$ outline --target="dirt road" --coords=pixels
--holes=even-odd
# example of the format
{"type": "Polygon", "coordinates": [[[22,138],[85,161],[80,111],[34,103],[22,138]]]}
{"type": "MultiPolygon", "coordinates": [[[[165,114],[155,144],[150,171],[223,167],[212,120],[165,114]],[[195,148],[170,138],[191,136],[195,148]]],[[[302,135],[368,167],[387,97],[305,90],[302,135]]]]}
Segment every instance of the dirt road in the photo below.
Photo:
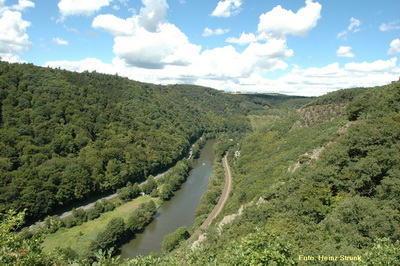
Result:
{"type": "Polygon", "coordinates": [[[226,154],[222,160],[225,173],[225,184],[220,198],[217,204],[211,213],[203,223],[190,238],[189,241],[193,241],[197,239],[202,232],[202,229],[204,229],[208,227],[211,223],[218,215],[222,210],[227,200],[228,200],[231,189],[232,183],[231,171],[230,170],[227,158],[226,154]]]}

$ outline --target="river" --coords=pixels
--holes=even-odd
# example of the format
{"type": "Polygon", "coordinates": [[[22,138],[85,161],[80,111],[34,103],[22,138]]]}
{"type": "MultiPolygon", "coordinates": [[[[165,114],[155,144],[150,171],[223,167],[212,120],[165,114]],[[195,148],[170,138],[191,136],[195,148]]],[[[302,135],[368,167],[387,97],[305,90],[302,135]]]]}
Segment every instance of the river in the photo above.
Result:
{"type": "Polygon", "coordinates": [[[151,252],[161,252],[161,243],[164,236],[173,232],[180,227],[185,226],[189,228],[193,226],[195,218],[194,214],[199,204],[200,198],[205,191],[212,171],[212,165],[214,161],[214,149],[215,141],[210,139],[201,150],[200,157],[194,161],[194,165],[187,180],[169,201],[164,202],[158,210],[153,221],[148,225],[143,233],[138,234],[129,242],[121,247],[121,258],[133,258],[138,255],[147,255],[151,252]]]}

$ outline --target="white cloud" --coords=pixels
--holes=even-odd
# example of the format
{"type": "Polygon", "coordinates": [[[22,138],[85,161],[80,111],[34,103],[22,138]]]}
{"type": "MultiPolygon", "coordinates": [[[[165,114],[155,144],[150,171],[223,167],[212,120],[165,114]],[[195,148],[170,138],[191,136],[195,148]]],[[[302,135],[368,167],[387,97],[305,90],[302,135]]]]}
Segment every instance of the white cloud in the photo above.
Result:
{"type": "Polygon", "coordinates": [[[300,66],[294,66],[290,72],[277,79],[272,80],[258,76],[256,76],[241,80],[240,86],[232,87],[232,90],[247,91],[253,91],[263,92],[261,91],[279,92],[289,94],[312,96],[318,96],[336,90],[345,88],[377,86],[387,84],[397,79],[400,74],[400,69],[396,64],[396,57],[385,61],[379,60],[374,62],[356,63],[346,64],[343,68],[337,62],[329,64],[323,67],[314,67],[302,69],[300,66]],[[365,70],[369,69],[371,72],[360,71],[360,69],[365,70]]]}
{"type": "Polygon", "coordinates": [[[2,14],[0,16],[0,53],[4,54],[8,53],[9,54],[21,53],[27,50],[31,45],[28,34],[26,32],[27,28],[31,25],[31,23],[22,19],[22,14],[17,11],[13,11],[7,10],[2,14]]]}
{"type": "Polygon", "coordinates": [[[35,5],[32,1],[28,0],[19,0],[18,3],[11,6],[6,6],[5,4],[5,0],[0,0],[0,14],[8,10],[19,11],[25,11],[25,9],[32,7],[32,8],[36,6],[35,5]]]}
{"type": "Polygon", "coordinates": [[[211,16],[228,18],[229,17],[236,15],[240,12],[240,8],[242,4],[242,1],[240,0],[226,0],[222,1],[219,1],[216,8],[214,10],[211,14],[211,16]]]}
{"type": "Polygon", "coordinates": [[[61,19],[63,19],[68,16],[81,15],[89,16],[100,10],[101,8],[109,5],[112,0],[62,0],[58,3],[58,7],[60,11],[61,15],[61,19]]]}
{"type": "Polygon", "coordinates": [[[92,23],[92,27],[98,29],[102,29],[115,36],[119,36],[132,35],[135,31],[136,26],[138,22],[137,23],[137,18],[134,18],[122,19],[110,14],[104,14],[106,15],[102,15],[96,16],[92,23]]]}
{"type": "Polygon", "coordinates": [[[1,53],[0,51],[0,60],[3,61],[13,63],[26,63],[26,61],[20,59],[20,57],[16,55],[14,55],[7,53],[1,53]]]}
{"type": "Polygon", "coordinates": [[[345,65],[345,69],[354,72],[369,72],[367,73],[376,72],[386,72],[391,70],[392,69],[396,68],[397,64],[397,59],[398,58],[394,57],[390,59],[385,61],[386,60],[378,60],[371,63],[367,62],[357,63],[348,63],[345,65]]]}
{"type": "Polygon", "coordinates": [[[86,70],[89,71],[96,71],[104,73],[113,74],[115,74],[115,70],[113,73],[113,66],[111,65],[106,64],[99,60],[94,58],[86,58],[86,59],[79,61],[69,61],[65,60],[61,61],[55,61],[47,62],[43,65],[47,67],[47,66],[55,68],[61,67],[69,70],[74,71],[82,72],[86,70]]]}
{"type": "Polygon", "coordinates": [[[12,6],[11,8],[18,11],[24,11],[26,8],[35,7],[35,5],[32,1],[28,0],[19,0],[18,3],[18,4],[12,6]]]}
{"type": "Polygon", "coordinates": [[[113,50],[118,60],[130,67],[135,67],[151,69],[162,69],[169,65],[187,65],[199,54],[201,47],[190,43],[186,35],[181,32],[176,26],[165,22],[165,17],[168,7],[166,0],[142,0],[143,6],[140,10],[139,14],[127,19],[122,19],[112,15],[100,15],[95,18],[92,24],[93,28],[103,29],[115,36],[113,50]]]}
{"type": "Polygon", "coordinates": [[[317,25],[317,21],[321,18],[321,10],[322,6],[317,2],[315,3],[310,0],[305,1],[306,6],[298,10],[297,13],[293,13],[292,11],[284,9],[279,5],[274,8],[270,11],[261,15],[260,20],[258,27],[258,31],[261,37],[265,39],[273,37],[282,37],[288,34],[305,37],[309,31],[317,25]]]}
{"type": "Polygon", "coordinates": [[[158,32],[158,27],[161,23],[165,22],[165,18],[168,7],[166,0],[142,0],[143,6],[140,10],[139,15],[134,15],[132,18],[122,19],[111,14],[105,14],[96,16],[92,23],[92,27],[104,30],[115,36],[124,36],[131,35],[135,34],[136,29],[143,28],[147,31],[152,32],[158,32]]]}
{"type": "Polygon", "coordinates": [[[117,57],[118,58],[123,60],[127,65],[145,68],[156,69],[161,69],[168,65],[188,65],[198,54],[201,48],[202,47],[189,43],[187,36],[182,33],[177,27],[171,24],[166,23],[158,25],[160,31],[156,32],[150,32],[142,28],[137,29],[134,35],[128,36],[119,36],[115,37],[114,42],[115,42],[113,50],[117,57]]]}
{"type": "Polygon", "coordinates": [[[165,18],[168,7],[169,7],[166,1],[167,0],[142,0],[142,2],[144,6],[140,9],[139,22],[143,28],[144,27],[147,31],[153,32],[157,31],[158,27],[158,23],[159,24],[165,21],[165,18]]]}
{"type": "Polygon", "coordinates": [[[394,39],[390,44],[390,49],[388,50],[388,54],[395,54],[400,53],[400,39],[394,39]]]}
{"type": "Polygon", "coordinates": [[[346,30],[343,31],[337,34],[337,38],[339,39],[342,38],[346,38],[346,36],[350,33],[355,33],[360,31],[360,29],[361,21],[353,17],[350,19],[350,23],[346,30]]]}
{"type": "Polygon", "coordinates": [[[277,58],[281,59],[282,58],[287,58],[292,57],[294,53],[293,50],[289,49],[288,48],[284,39],[271,39],[271,40],[263,44],[257,43],[252,43],[247,47],[243,53],[246,54],[250,53],[257,57],[261,60],[268,59],[277,58]]]}
{"type": "Polygon", "coordinates": [[[226,39],[226,42],[231,43],[233,43],[241,45],[245,45],[250,43],[255,42],[257,41],[257,37],[252,33],[248,33],[248,34],[243,32],[239,38],[230,37],[226,39]]]}
{"type": "Polygon", "coordinates": [[[355,57],[355,54],[351,52],[352,47],[348,46],[340,46],[338,50],[337,49],[336,54],[338,57],[342,57],[353,58],[355,57]]]}
{"type": "Polygon", "coordinates": [[[28,0],[19,0],[18,3],[10,6],[6,6],[4,0],[0,0],[0,56],[4,61],[13,62],[24,62],[16,54],[22,53],[29,49],[32,44],[29,40],[29,36],[27,33],[27,29],[32,24],[22,18],[22,12],[29,8],[36,6],[32,1],[28,0]]]}
{"type": "Polygon", "coordinates": [[[68,41],[64,40],[60,38],[56,37],[57,38],[52,38],[52,41],[59,45],[68,45],[68,41]]]}
{"type": "Polygon", "coordinates": [[[382,23],[379,28],[380,30],[381,31],[385,32],[386,31],[396,30],[400,30],[400,21],[391,21],[393,22],[386,23],[382,23]]]}
{"type": "Polygon", "coordinates": [[[213,30],[207,27],[208,28],[205,28],[202,34],[202,36],[206,37],[216,35],[222,35],[229,32],[231,30],[227,29],[218,28],[214,30],[213,30]]]}

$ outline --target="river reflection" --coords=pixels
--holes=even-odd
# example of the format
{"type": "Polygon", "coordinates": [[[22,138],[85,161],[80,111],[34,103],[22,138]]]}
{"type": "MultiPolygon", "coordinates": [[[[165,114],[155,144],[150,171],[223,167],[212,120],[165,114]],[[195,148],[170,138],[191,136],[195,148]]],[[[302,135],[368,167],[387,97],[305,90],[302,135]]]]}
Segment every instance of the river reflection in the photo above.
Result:
{"type": "Polygon", "coordinates": [[[209,140],[201,151],[200,158],[194,161],[194,166],[187,180],[182,186],[180,190],[175,192],[175,196],[169,201],[164,202],[157,212],[153,221],[146,228],[144,232],[136,235],[135,238],[121,248],[121,258],[133,258],[138,255],[147,255],[151,252],[161,252],[161,243],[164,236],[173,232],[178,228],[184,226],[189,227],[193,226],[195,218],[194,214],[199,204],[200,198],[205,191],[212,171],[212,164],[214,160],[214,154],[213,150],[215,142],[214,140],[209,140]]]}

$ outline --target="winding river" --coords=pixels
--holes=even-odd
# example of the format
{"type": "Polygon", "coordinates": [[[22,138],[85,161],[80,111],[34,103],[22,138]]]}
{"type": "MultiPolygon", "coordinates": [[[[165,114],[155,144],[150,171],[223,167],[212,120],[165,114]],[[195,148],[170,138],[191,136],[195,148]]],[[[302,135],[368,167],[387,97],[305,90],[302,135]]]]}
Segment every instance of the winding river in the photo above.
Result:
{"type": "Polygon", "coordinates": [[[144,232],[136,235],[137,236],[121,248],[121,258],[133,258],[138,255],[147,255],[151,252],[161,252],[161,243],[164,236],[173,232],[178,228],[184,226],[189,227],[193,226],[195,218],[194,214],[199,204],[200,198],[205,191],[212,171],[212,164],[214,160],[214,149],[215,140],[209,140],[201,151],[200,157],[194,161],[194,166],[187,180],[182,186],[180,190],[176,191],[174,197],[169,201],[164,202],[156,213],[155,218],[146,228],[144,232]]]}

